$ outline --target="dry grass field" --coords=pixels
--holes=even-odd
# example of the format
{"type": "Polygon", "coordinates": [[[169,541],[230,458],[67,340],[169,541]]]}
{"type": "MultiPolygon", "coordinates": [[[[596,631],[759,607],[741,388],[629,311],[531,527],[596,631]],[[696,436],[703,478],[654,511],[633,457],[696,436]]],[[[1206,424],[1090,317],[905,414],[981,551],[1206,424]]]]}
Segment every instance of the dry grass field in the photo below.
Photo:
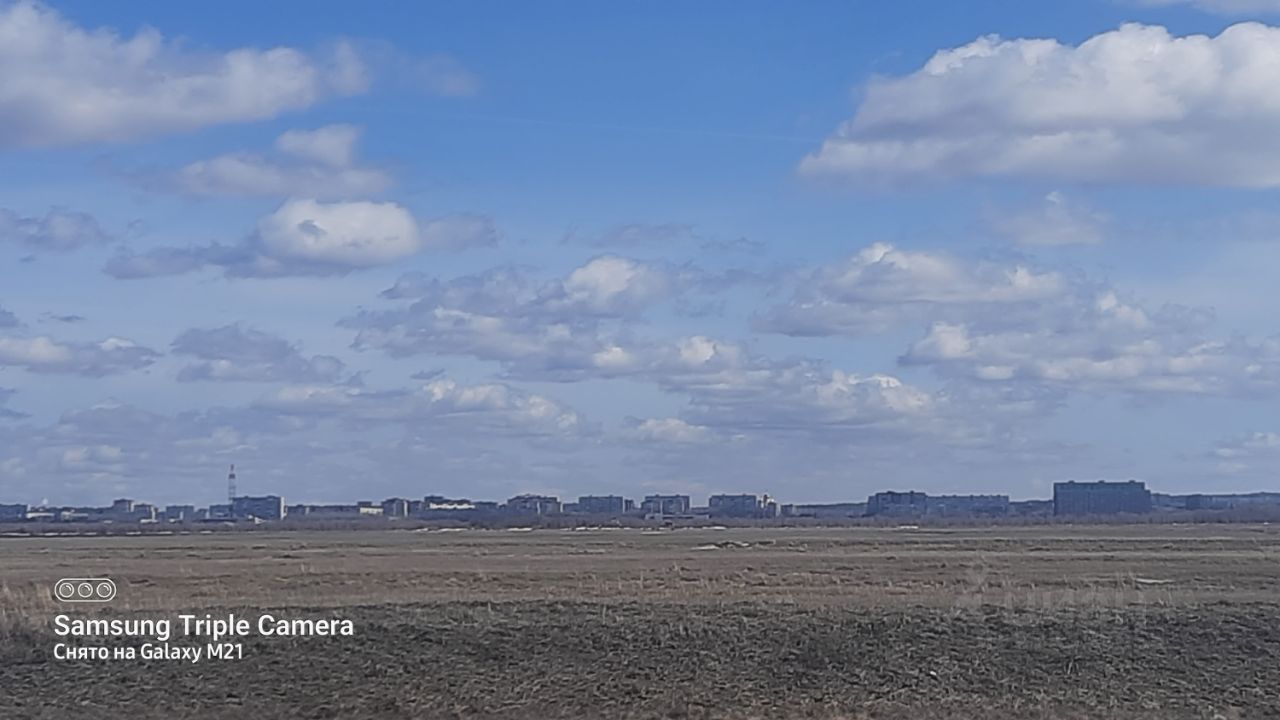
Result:
{"type": "Polygon", "coordinates": [[[914,718],[1280,718],[1280,527],[1234,525],[927,529],[764,529],[278,532],[116,537],[0,538],[0,718],[914,718]],[[354,638],[246,638],[242,661],[55,661],[51,619],[68,608],[52,601],[50,583],[63,576],[108,576],[118,582],[119,597],[101,612],[110,617],[171,617],[180,612],[274,612],[280,616],[349,618],[357,625],[354,638]]]}

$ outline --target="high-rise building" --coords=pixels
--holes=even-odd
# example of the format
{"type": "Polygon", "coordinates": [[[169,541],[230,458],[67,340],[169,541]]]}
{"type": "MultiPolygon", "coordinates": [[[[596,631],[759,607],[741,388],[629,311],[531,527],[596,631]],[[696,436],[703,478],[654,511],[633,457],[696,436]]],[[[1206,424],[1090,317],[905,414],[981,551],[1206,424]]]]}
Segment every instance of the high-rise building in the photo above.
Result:
{"type": "Polygon", "coordinates": [[[1130,513],[1148,513],[1152,511],[1152,495],[1143,482],[1131,480],[1123,482],[1077,482],[1073,481],[1054,483],[1054,516],[1079,516],[1130,513]]]}
{"type": "Polygon", "coordinates": [[[634,511],[634,502],[621,496],[609,495],[607,496],[580,496],[577,505],[577,512],[588,514],[620,514],[634,511]]]}
{"type": "Polygon", "coordinates": [[[410,512],[410,500],[402,498],[388,498],[381,503],[382,510],[385,517],[404,518],[409,516],[410,512]]]}
{"type": "Polygon", "coordinates": [[[761,498],[753,494],[719,494],[710,496],[708,503],[708,508],[712,517],[741,518],[756,518],[761,516],[762,512],[761,498]]]}
{"type": "Polygon", "coordinates": [[[506,504],[506,508],[509,513],[521,515],[548,515],[561,513],[561,503],[557,497],[532,494],[524,494],[510,498],[506,504]]]}
{"type": "Polygon", "coordinates": [[[269,495],[258,497],[245,496],[232,498],[231,515],[237,519],[280,520],[285,517],[285,506],[284,501],[280,496],[269,495]]]}
{"type": "Polygon", "coordinates": [[[644,498],[640,508],[647,514],[658,515],[686,515],[690,513],[691,505],[689,495],[649,495],[644,498]]]}
{"type": "Polygon", "coordinates": [[[194,520],[196,516],[196,508],[192,505],[167,505],[162,514],[163,519],[169,522],[188,522],[194,520]]]}
{"type": "Polygon", "coordinates": [[[926,513],[928,500],[926,493],[912,491],[906,492],[887,491],[877,493],[869,497],[866,508],[866,514],[870,516],[905,517],[920,517],[926,513]]]}

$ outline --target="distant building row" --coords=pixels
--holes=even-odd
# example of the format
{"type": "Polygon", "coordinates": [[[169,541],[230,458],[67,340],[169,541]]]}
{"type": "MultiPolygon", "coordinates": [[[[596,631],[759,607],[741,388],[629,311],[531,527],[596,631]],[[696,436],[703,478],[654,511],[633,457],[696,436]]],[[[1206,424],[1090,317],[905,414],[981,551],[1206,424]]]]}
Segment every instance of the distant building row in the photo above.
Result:
{"type": "Polygon", "coordinates": [[[293,518],[328,520],[371,518],[473,519],[506,516],[525,517],[573,515],[675,519],[713,518],[732,519],[885,517],[889,518],[987,518],[1013,516],[1044,516],[1075,517],[1147,513],[1157,510],[1225,510],[1280,506],[1280,493],[1258,493],[1243,495],[1161,495],[1151,493],[1142,482],[1056,482],[1052,500],[1011,501],[1007,495],[934,495],[913,491],[885,491],[870,496],[866,503],[781,504],[767,495],[741,494],[712,494],[706,506],[694,507],[689,495],[648,495],[639,503],[618,495],[588,495],[563,504],[555,495],[520,494],[502,503],[429,496],[420,499],[390,498],[381,502],[363,501],[352,504],[286,504],[282,496],[236,496],[228,503],[199,508],[189,505],[156,506],[127,499],[117,500],[107,507],[32,507],[19,504],[0,504],[0,522],[21,520],[63,522],[124,522],[278,521],[293,518]]]}
{"type": "Polygon", "coordinates": [[[780,506],[768,496],[745,495],[714,495],[705,508],[694,508],[688,495],[649,495],[637,506],[633,500],[620,496],[581,496],[576,503],[563,503],[555,496],[526,494],[512,497],[505,503],[427,496],[422,499],[391,498],[381,502],[361,501],[354,504],[286,504],[281,496],[236,496],[229,503],[200,508],[190,505],[171,505],[164,508],[127,499],[118,500],[108,507],[33,507],[18,504],[0,505],[0,521],[24,520],[106,522],[188,522],[237,520],[276,521],[288,518],[325,519],[356,519],[370,517],[407,518],[461,518],[492,515],[541,516],[572,514],[604,516],[686,517],[768,518],[780,515],[780,506]]]}
{"type": "Polygon", "coordinates": [[[1153,509],[1152,494],[1141,481],[1112,482],[1070,482],[1055,483],[1053,501],[1011,501],[1007,495],[949,495],[931,496],[923,492],[903,492],[891,491],[876,493],[868,498],[865,515],[872,517],[909,518],[940,517],[964,517],[981,518],[1051,514],[1060,517],[1150,513],[1153,509]]]}

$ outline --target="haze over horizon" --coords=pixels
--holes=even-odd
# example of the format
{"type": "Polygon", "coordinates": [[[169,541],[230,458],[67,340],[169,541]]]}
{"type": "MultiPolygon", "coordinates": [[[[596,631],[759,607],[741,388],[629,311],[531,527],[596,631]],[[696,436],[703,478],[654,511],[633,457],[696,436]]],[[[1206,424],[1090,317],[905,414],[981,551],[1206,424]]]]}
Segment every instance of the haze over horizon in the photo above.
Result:
{"type": "Polygon", "coordinates": [[[317,502],[434,494],[499,500],[524,491],[555,494],[768,492],[786,502],[859,500],[883,488],[1048,498],[1053,481],[1138,478],[1160,493],[1280,490],[1280,332],[1274,319],[1280,263],[1280,94],[1280,2],[1227,0],[1086,0],[1076,3],[644,3],[402,3],[355,16],[336,3],[0,2],[0,502],[99,504],[121,496],[162,503],[221,501],[228,464],[236,463],[241,492],[317,502]]]}

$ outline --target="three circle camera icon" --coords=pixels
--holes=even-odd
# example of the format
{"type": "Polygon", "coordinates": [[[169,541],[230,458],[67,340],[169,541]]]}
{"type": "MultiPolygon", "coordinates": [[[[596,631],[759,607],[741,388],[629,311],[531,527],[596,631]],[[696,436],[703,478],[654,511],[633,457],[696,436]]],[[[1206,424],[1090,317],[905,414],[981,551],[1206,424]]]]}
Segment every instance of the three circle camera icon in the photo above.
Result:
{"type": "Polygon", "coordinates": [[[54,583],[53,590],[55,599],[61,602],[76,603],[101,603],[108,602],[115,597],[117,589],[115,584],[110,578],[63,578],[54,583]]]}

